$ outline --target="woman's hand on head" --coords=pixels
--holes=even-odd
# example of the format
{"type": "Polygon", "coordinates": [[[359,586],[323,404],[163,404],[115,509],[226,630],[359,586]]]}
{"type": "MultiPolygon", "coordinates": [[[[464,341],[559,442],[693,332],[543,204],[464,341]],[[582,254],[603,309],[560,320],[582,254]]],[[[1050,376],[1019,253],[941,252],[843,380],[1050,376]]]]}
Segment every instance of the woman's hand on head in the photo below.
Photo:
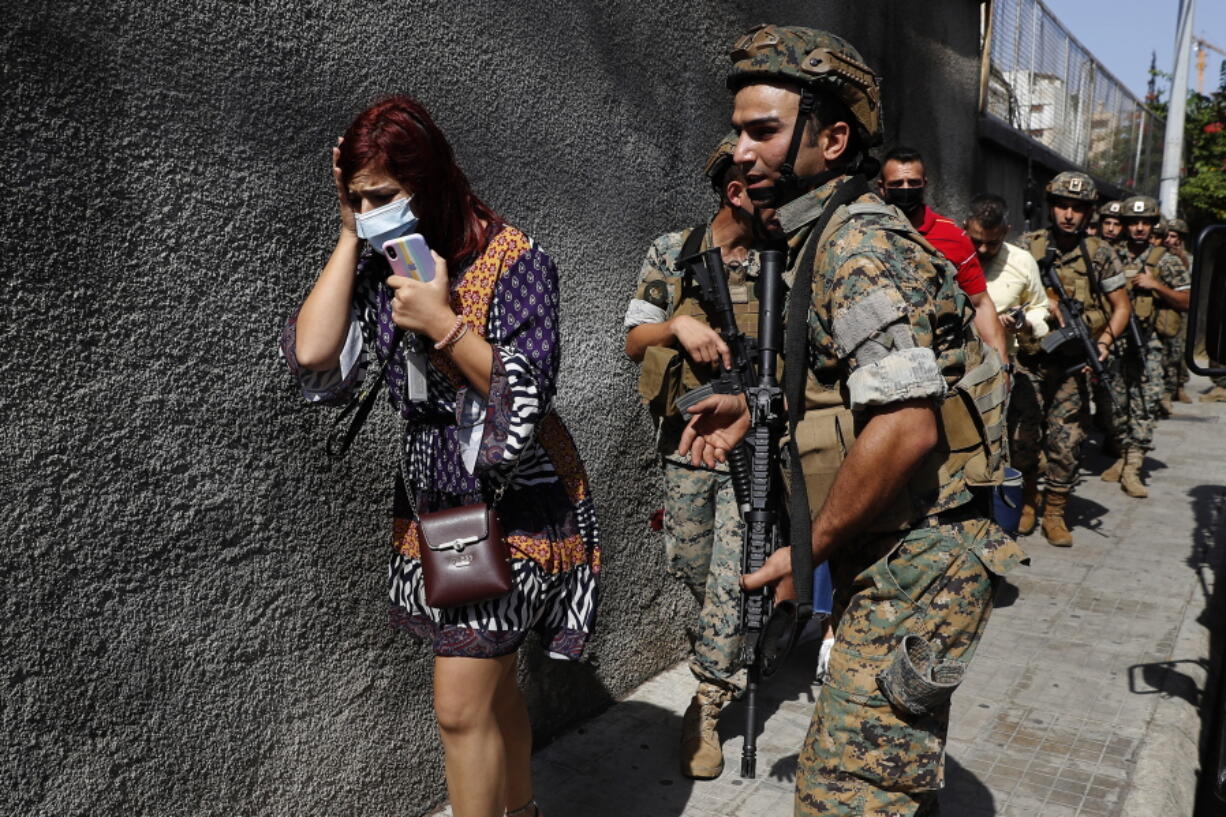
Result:
{"type": "Polygon", "coordinates": [[[392,319],[398,327],[425,335],[434,342],[438,342],[449,333],[455,323],[456,315],[451,308],[449,297],[449,281],[446,260],[431,250],[435,265],[434,278],[428,282],[422,282],[411,278],[395,275],[386,278],[386,284],[395,291],[392,303],[392,319]]]}
{"type": "Polygon", "coordinates": [[[339,167],[340,147],[343,142],[343,137],[338,137],[336,146],[331,149],[332,174],[338,197],[338,201],[342,231],[346,231],[356,236],[355,220],[353,210],[349,200],[349,195],[342,182],[342,175],[339,167]]]}

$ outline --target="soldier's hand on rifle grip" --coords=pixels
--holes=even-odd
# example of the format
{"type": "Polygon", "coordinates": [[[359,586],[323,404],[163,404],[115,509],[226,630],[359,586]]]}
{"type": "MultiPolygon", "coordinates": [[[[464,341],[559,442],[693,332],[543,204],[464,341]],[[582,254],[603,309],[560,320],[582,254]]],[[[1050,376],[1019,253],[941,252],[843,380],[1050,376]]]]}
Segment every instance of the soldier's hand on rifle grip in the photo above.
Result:
{"type": "Polygon", "coordinates": [[[1055,317],[1058,327],[1063,328],[1065,325],[1064,315],[1061,309],[1059,300],[1049,293],[1048,298],[1048,306],[1049,316],[1055,317]]]}
{"type": "Polygon", "coordinates": [[[744,394],[714,394],[689,408],[692,418],[682,433],[678,454],[689,457],[693,465],[705,464],[708,468],[726,460],[727,453],[745,437],[750,425],[750,417],[744,394]]]}
{"type": "Polygon", "coordinates": [[[743,590],[753,591],[769,585],[774,586],[774,598],[776,602],[795,598],[795,589],[792,577],[791,548],[786,546],[780,548],[770,555],[761,568],[749,574],[742,575],[740,583],[743,590]]]}
{"type": "Polygon", "coordinates": [[[687,315],[677,315],[670,320],[670,327],[675,337],[692,361],[713,365],[717,365],[721,360],[725,370],[732,367],[732,359],[730,349],[717,331],[687,315]]]}

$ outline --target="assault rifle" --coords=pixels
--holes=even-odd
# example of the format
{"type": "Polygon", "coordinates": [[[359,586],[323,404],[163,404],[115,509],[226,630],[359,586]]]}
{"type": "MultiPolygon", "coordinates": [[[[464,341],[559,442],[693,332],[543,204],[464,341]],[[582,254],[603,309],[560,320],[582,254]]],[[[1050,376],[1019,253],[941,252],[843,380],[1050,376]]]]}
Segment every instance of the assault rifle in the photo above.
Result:
{"type": "MultiPolygon", "coordinates": [[[[675,401],[682,412],[713,393],[744,393],[752,422],[745,439],[729,454],[728,461],[733,485],[744,521],[742,567],[744,574],[761,568],[771,553],[786,544],[788,527],[783,500],[780,464],[780,441],[785,423],[783,392],[776,378],[776,366],[783,340],[783,252],[763,251],[760,256],[759,338],[751,354],[751,342],[737,327],[719,248],[697,255],[697,261],[687,264],[702,287],[705,301],[715,309],[715,322],[732,353],[733,365],[710,383],[675,401]]],[[[741,770],[742,778],[756,777],[756,693],[759,680],[776,672],[794,643],[797,626],[796,616],[773,615],[772,597],[766,588],[742,593],[740,614],[744,637],[744,655],[747,668],[746,725],[741,770]]]]}
{"type": "MultiPolygon", "coordinates": [[[[1096,341],[1091,337],[1088,325],[1084,319],[1085,307],[1081,302],[1069,296],[1053,266],[1057,251],[1054,243],[1048,247],[1046,255],[1039,265],[1042,282],[1055,293],[1063,325],[1043,337],[1040,342],[1041,350],[1050,355],[1060,354],[1077,358],[1078,362],[1067,370],[1069,374],[1088,366],[1093,377],[1101,382],[1107,383],[1110,376],[1099,357],[1096,341]]],[[[1087,270],[1087,275],[1093,275],[1093,270],[1087,270]]]]}

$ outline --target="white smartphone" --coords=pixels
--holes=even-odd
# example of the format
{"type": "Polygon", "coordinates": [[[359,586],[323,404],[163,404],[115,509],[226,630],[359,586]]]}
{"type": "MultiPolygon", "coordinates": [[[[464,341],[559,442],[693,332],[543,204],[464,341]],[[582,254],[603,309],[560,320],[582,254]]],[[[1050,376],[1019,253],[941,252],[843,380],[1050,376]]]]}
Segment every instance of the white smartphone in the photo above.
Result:
{"type": "Polygon", "coordinates": [[[383,244],[385,256],[395,274],[425,282],[431,281],[435,274],[434,259],[423,236],[417,233],[413,233],[406,236],[391,239],[383,244]]]}

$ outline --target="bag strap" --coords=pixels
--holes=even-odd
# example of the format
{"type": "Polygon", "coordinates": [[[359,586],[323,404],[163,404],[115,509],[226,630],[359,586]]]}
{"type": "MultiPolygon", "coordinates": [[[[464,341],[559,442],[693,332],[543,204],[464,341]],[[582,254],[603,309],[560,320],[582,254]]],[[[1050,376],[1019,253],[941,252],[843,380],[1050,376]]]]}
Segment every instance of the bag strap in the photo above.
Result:
{"type": "Polygon", "coordinates": [[[827,226],[838,209],[869,192],[869,187],[863,175],[855,175],[836,189],[813,228],[810,239],[801,256],[789,295],[784,344],[785,355],[784,380],[789,430],[789,456],[790,490],[789,505],[792,576],[796,591],[798,604],[803,608],[812,609],[813,562],[810,511],[799,449],[796,437],[798,426],[805,414],[804,393],[808,371],[807,320],[813,286],[814,267],[818,249],[827,226]]]}
{"type": "Polygon", "coordinates": [[[334,420],[325,441],[325,450],[330,459],[339,460],[345,457],[352,443],[363,426],[386,379],[388,366],[394,358],[404,337],[404,330],[398,327],[394,332],[388,356],[381,364],[376,376],[367,387],[354,396],[334,420]],[[342,424],[350,414],[355,414],[347,428],[342,428],[342,424]]]}

